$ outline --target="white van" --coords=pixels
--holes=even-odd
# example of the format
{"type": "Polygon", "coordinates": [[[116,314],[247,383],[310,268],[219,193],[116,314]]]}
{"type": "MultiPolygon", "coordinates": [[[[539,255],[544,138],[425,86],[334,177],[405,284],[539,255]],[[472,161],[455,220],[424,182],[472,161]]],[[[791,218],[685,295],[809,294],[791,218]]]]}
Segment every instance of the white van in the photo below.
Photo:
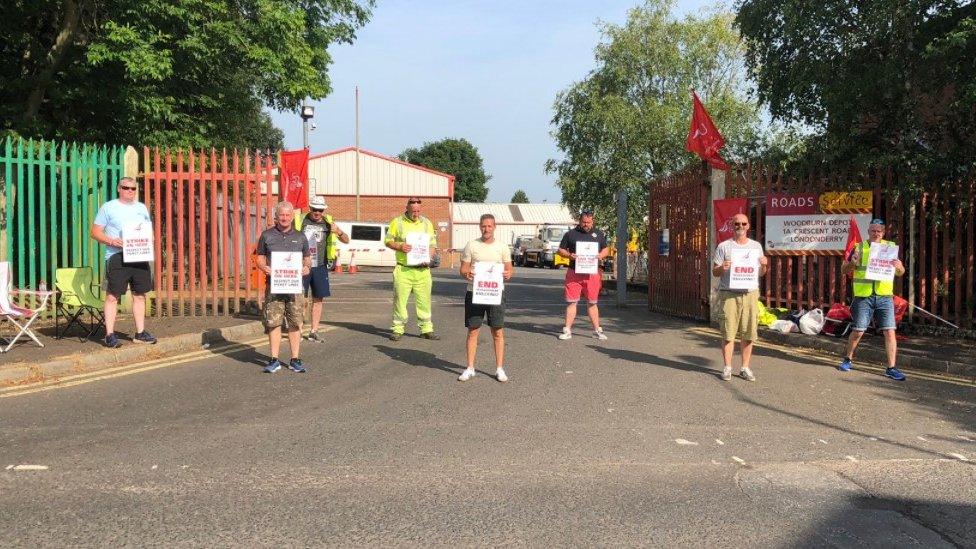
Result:
{"type": "Polygon", "coordinates": [[[395,252],[385,246],[385,240],[387,224],[364,222],[355,222],[335,221],[341,230],[350,236],[349,243],[338,242],[339,259],[344,268],[348,267],[354,254],[356,266],[394,266],[396,262],[395,252]]]}

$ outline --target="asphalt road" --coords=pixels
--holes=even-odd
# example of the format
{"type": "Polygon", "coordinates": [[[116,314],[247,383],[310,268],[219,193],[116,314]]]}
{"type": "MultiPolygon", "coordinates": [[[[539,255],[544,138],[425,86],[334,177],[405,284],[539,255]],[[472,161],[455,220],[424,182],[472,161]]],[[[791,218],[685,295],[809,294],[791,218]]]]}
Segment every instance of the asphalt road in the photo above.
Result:
{"type": "Polygon", "coordinates": [[[329,329],[322,344],[302,344],[308,373],[263,374],[264,345],[129,375],[0,399],[0,526],[3,546],[184,545],[188,546],[437,545],[809,547],[976,546],[976,389],[917,377],[899,385],[867,370],[841,374],[829,363],[786,348],[761,348],[754,364],[757,382],[719,380],[716,341],[703,327],[648,314],[638,295],[626,310],[603,304],[608,342],[595,340],[581,317],[571,341],[555,339],[562,322],[561,272],[524,269],[509,286],[507,385],[494,381],[489,337],[482,333],[478,376],[467,384],[455,381],[464,361],[461,281],[446,271],[436,276],[434,319],[441,341],[420,340],[413,325],[398,344],[387,340],[391,291],[388,273],[338,276],[326,312],[329,329]]]}

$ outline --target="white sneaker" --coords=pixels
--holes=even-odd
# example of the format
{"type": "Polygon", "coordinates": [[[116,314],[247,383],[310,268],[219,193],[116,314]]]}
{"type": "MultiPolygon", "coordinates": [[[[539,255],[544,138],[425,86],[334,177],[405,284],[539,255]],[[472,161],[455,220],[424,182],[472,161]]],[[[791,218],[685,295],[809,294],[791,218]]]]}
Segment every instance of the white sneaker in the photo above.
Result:
{"type": "Polygon", "coordinates": [[[741,369],[739,376],[743,379],[749,381],[755,381],[756,379],[753,373],[749,367],[745,367],[741,369]]]}
{"type": "Polygon", "coordinates": [[[476,370],[469,368],[464,370],[462,374],[459,376],[458,380],[462,382],[466,382],[476,376],[476,370]]]}
{"type": "Polygon", "coordinates": [[[604,341],[608,339],[604,332],[602,328],[599,328],[594,331],[594,336],[599,340],[604,341]]]}
{"type": "Polygon", "coordinates": [[[500,382],[504,383],[509,381],[509,379],[505,372],[503,368],[497,368],[496,371],[496,379],[500,382]]]}
{"type": "Polygon", "coordinates": [[[722,380],[727,381],[731,381],[732,377],[732,368],[731,366],[727,366],[723,368],[722,376],[722,380]]]}
{"type": "Polygon", "coordinates": [[[567,340],[571,338],[572,334],[570,328],[566,327],[563,327],[562,332],[558,337],[558,339],[563,340],[567,340]]]}

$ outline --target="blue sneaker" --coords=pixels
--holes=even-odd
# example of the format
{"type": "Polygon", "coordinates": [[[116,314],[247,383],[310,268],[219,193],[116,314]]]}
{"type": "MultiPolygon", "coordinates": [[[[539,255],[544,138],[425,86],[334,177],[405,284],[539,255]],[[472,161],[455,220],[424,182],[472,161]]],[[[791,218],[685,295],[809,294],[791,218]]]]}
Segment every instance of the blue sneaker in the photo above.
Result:
{"type": "Polygon", "coordinates": [[[113,331],[113,333],[107,335],[104,340],[104,345],[109,348],[118,348],[122,346],[122,344],[119,339],[117,335],[113,331]]]}
{"type": "Polygon", "coordinates": [[[852,363],[850,358],[845,357],[837,368],[841,371],[846,372],[850,371],[852,367],[852,363]]]}
{"type": "Polygon", "coordinates": [[[157,338],[153,336],[147,331],[143,331],[138,333],[134,336],[134,340],[140,342],[150,344],[154,344],[157,342],[157,338]]]}
{"type": "Polygon", "coordinates": [[[264,369],[264,373],[274,373],[280,370],[282,366],[281,362],[276,358],[272,358],[268,363],[264,369]]]}
{"type": "Polygon", "coordinates": [[[899,370],[896,368],[892,367],[890,368],[886,368],[885,372],[885,376],[886,376],[896,381],[902,381],[906,380],[906,376],[899,370]]]}
{"type": "Polygon", "coordinates": [[[292,358],[289,363],[289,369],[295,372],[300,373],[305,373],[306,371],[303,365],[301,360],[297,358],[292,358]]]}

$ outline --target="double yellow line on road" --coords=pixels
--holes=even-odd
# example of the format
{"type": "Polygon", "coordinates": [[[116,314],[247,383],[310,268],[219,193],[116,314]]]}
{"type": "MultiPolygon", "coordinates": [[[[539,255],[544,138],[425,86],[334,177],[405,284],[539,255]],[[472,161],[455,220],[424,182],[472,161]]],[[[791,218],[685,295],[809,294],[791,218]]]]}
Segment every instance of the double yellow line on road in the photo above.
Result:
{"type": "MultiPolygon", "coordinates": [[[[211,357],[225,355],[244,350],[261,347],[268,344],[267,336],[261,337],[241,342],[233,342],[204,349],[132,364],[103,369],[97,371],[78,374],[69,375],[39,382],[0,389],[0,398],[20,396],[51,390],[66,388],[96,381],[110,379],[196,361],[211,357]]],[[[319,329],[319,334],[335,330],[335,326],[324,326],[319,329]]]]}
{"type": "MultiPolygon", "coordinates": [[[[791,355],[801,355],[812,362],[828,365],[836,368],[839,359],[826,357],[821,352],[801,347],[795,347],[759,340],[755,344],[762,348],[775,349],[791,355]]],[[[910,374],[912,378],[916,378],[968,387],[974,387],[974,381],[964,377],[914,370],[904,369],[910,374]]],[[[685,329],[689,332],[718,339],[721,334],[713,328],[694,327],[685,329]]],[[[872,366],[859,363],[855,369],[883,374],[885,369],[879,366],[872,366]]]]}

